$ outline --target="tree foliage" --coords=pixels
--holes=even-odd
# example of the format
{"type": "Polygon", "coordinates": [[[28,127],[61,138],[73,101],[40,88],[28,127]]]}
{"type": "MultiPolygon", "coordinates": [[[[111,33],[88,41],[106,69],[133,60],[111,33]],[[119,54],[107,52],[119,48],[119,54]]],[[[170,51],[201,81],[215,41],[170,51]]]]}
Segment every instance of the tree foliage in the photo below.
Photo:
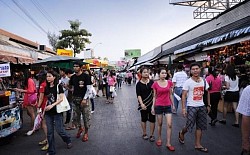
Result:
{"type": "Polygon", "coordinates": [[[47,36],[49,40],[49,43],[52,47],[53,51],[56,51],[57,47],[57,43],[59,38],[59,36],[54,33],[48,32],[47,36]]]}
{"type": "Polygon", "coordinates": [[[88,37],[90,37],[92,34],[88,32],[88,31],[84,29],[80,29],[81,22],[78,20],[73,20],[75,21],[69,20],[70,25],[70,29],[66,30],[61,30],[60,33],[59,39],[56,45],[57,48],[72,48],[74,52],[74,56],[76,53],[80,53],[81,50],[82,52],[85,47],[85,45],[91,43],[88,37]]]}

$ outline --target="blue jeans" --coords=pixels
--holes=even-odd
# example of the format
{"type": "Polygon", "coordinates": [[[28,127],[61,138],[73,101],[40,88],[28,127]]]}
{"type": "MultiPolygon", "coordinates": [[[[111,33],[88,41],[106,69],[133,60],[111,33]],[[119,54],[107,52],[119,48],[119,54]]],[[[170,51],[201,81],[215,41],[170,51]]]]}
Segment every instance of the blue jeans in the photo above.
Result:
{"type": "Polygon", "coordinates": [[[60,114],[53,115],[49,115],[45,114],[46,123],[47,127],[47,137],[49,146],[48,151],[49,155],[53,155],[56,154],[55,146],[54,131],[54,125],[56,130],[56,131],[66,144],[72,143],[71,142],[71,138],[69,136],[66,132],[63,126],[63,117],[62,113],[58,113],[60,114]]]}
{"type": "MultiPolygon", "coordinates": [[[[175,87],[174,92],[176,94],[181,98],[182,98],[182,87],[175,87]]],[[[176,111],[177,111],[179,103],[180,101],[181,103],[181,99],[179,102],[174,96],[174,104],[176,111]]]]}

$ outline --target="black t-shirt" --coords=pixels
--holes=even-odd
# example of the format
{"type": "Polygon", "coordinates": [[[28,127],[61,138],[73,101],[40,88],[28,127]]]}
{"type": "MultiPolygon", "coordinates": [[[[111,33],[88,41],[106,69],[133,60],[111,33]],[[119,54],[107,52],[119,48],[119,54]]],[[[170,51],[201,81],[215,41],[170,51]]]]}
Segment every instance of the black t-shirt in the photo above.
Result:
{"type": "Polygon", "coordinates": [[[82,97],[84,97],[87,90],[87,85],[91,85],[91,77],[87,74],[83,73],[80,75],[73,74],[75,75],[71,76],[69,83],[69,85],[70,85],[74,87],[73,96],[80,97],[84,98],[82,97]]]}
{"type": "MultiPolygon", "coordinates": [[[[155,81],[150,80],[147,84],[145,84],[140,81],[136,84],[136,91],[137,97],[140,96],[141,96],[143,103],[144,104],[149,108],[151,108],[151,106],[153,102],[153,89],[151,88],[154,82],[155,81]]],[[[139,103],[139,105],[138,110],[142,109],[141,108],[139,103]]]]}
{"type": "MultiPolygon", "coordinates": [[[[45,96],[46,95],[47,97],[47,106],[52,104],[57,101],[57,85],[52,86],[54,87],[46,86],[45,96]]],[[[48,111],[44,112],[46,113],[44,114],[53,115],[57,114],[56,107],[55,105],[53,108],[48,111]]],[[[64,93],[62,85],[58,85],[58,88],[59,94],[64,93]]]]}

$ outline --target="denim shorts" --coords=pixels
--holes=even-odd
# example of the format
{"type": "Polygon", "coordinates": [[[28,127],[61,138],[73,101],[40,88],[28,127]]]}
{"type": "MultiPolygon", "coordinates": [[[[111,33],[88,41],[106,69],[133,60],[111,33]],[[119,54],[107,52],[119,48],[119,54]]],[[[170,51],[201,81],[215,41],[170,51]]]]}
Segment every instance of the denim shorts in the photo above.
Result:
{"type": "Polygon", "coordinates": [[[155,114],[159,114],[158,115],[162,114],[166,115],[164,114],[171,114],[172,113],[172,109],[171,106],[156,106],[154,107],[155,113],[155,114]]]}

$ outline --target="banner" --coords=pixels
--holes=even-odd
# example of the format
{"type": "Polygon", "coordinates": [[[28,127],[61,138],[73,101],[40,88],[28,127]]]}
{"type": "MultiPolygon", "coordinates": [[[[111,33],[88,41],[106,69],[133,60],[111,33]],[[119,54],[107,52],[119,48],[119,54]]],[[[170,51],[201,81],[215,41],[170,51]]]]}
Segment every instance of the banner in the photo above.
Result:
{"type": "Polygon", "coordinates": [[[3,63],[5,64],[0,64],[0,77],[7,77],[11,76],[10,67],[10,63],[3,63]]]}
{"type": "Polygon", "coordinates": [[[132,49],[128,50],[125,50],[125,57],[127,58],[131,58],[140,57],[141,55],[141,49],[132,49]]]}
{"type": "Polygon", "coordinates": [[[73,57],[73,50],[57,49],[57,55],[64,56],[69,56],[73,57]]]}

